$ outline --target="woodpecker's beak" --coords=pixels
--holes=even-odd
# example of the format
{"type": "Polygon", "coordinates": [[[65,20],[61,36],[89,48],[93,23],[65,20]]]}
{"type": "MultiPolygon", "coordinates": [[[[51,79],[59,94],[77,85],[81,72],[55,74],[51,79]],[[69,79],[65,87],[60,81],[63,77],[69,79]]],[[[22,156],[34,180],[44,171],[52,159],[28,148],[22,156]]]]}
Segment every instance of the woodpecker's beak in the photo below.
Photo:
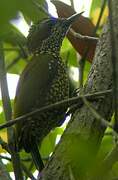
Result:
{"type": "Polygon", "coordinates": [[[68,26],[75,22],[80,16],[83,12],[79,13],[73,15],[66,19],[66,22],[65,22],[68,26]]]}

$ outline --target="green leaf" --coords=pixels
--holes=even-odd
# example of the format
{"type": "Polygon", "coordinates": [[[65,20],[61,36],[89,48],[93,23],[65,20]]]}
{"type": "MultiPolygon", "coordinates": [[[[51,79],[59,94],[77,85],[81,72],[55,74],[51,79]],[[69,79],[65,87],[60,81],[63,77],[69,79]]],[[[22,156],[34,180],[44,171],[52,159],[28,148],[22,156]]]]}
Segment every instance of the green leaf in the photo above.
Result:
{"type": "MultiPolygon", "coordinates": [[[[3,109],[2,100],[0,100],[0,124],[5,123],[5,118],[3,109]]],[[[13,106],[13,100],[11,98],[11,106],[13,106]]]]}
{"type": "Polygon", "coordinates": [[[0,124],[4,123],[5,122],[5,118],[2,105],[2,100],[0,100],[0,124]]]}
{"type": "Polygon", "coordinates": [[[26,59],[25,58],[25,57],[21,49],[19,48],[21,47],[16,46],[6,43],[4,43],[4,49],[5,61],[6,69],[8,73],[17,74],[21,74],[21,73],[26,65],[28,60],[26,59]]]}
{"type": "Polygon", "coordinates": [[[6,166],[8,172],[13,172],[13,166],[11,162],[9,160],[6,166]]]}
{"type": "Polygon", "coordinates": [[[1,0],[0,3],[0,18],[1,16],[0,21],[0,26],[5,24],[10,20],[16,16],[18,9],[17,3],[18,5],[17,0],[9,0],[11,1],[7,0],[1,0]]]}
{"type": "Polygon", "coordinates": [[[6,66],[7,68],[7,65],[11,64],[9,63],[13,61],[16,59],[14,58],[18,59],[16,58],[19,58],[18,61],[18,62],[11,66],[11,68],[7,70],[8,73],[17,74],[21,74],[23,70],[27,64],[27,63],[24,59],[19,57],[19,56],[17,57],[14,57],[14,53],[13,55],[12,57],[12,53],[11,56],[12,58],[13,56],[14,60],[13,58],[12,61],[11,61],[10,56],[7,58],[6,59],[6,63],[7,61],[6,66]]]}
{"type": "Polygon", "coordinates": [[[10,43],[15,46],[16,45],[18,45],[18,43],[23,46],[26,44],[26,39],[24,35],[16,28],[10,23],[9,23],[4,24],[0,29],[0,40],[10,43]]]}
{"type": "Polygon", "coordinates": [[[27,22],[29,22],[29,20],[32,21],[37,22],[35,21],[39,21],[44,18],[48,16],[47,15],[43,10],[39,9],[38,5],[41,7],[45,8],[47,3],[46,2],[45,0],[39,0],[35,1],[31,0],[27,0],[23,1],[25,0],[20,0],[18,4],[19,4],[19,8],[21,12],[22,12],[24,17],[27,22]]]}
{"type": "Polygon", "coordinates": [[[45,158],[49,157],[49,156],[54,150],[56,143],[57,134],[58,135],[62,135],[63,131],[63,128],[59,127],[60,128],[55,128],[55,130],[51,131],[44,139],[41,145],[41,147],[40,151],[43,158],[45,158]]]}
{"type": "Polygon", "coordinates": [[[112,170],[112,176],[113,178],[111,179],[116,179],[117,180],[118,178],[118,162],[117,162],[113,165],[112,170]]]}
{"type": "Polygon", "coordinates": [[[71,44],[67,38],[65,38],[62,45],[61,52],[61,56],[64,61],[67,62],[68,67],[69,66],[76,66],[77,68],[78,64],[77,61],[76,52],[74,48],[73,48],[71,44]]]}
{"type": "MultiPolygon", "coordinates": [[[[38,6],[34,4],[32,0],[24,0],[26,1],[22,0],[19,1],[15,0],[1,0],[0,3],[0,17],[3,17],[0,20],[0,25],[3,25],[9,22],[9,20],[10,20],[16,17],[17,13],[20,11],[25,15],[23,16],[29,18],[33,21],[36,21],[41,19],[45,17],[47,17],[47,14],[46,16],[45,12],[38,8],[38,6]]],[[[47,4],[45,0],[36,0],[38,1],[33,1],[36,2],[41,6],[47,8],[47,4]]]]}
{"type": "Polygon", "coordinates": [[[91,15],[95,10],[96,9],[101,7],[102,0],[93,0],[91,4],[91,8],[90,13],[91,15]]]}
{"type": "Polygon", "coordinates": [[[84,82],[86,82],[90,69],[91,65],[88,61],[86,61],[84,71],[84,82]]]}
{"type": "MultiPolygon", "coordinates": [[[[99,160],[103,160],[107,154],[111,151],[114,145],[113,138],[113,136],[111,135],[105,135],[103,138],[100,149],[98,155],[99,160]]],[[[107,132],[107,133],[112,131],[110,130],[108,131],[107,132]]]]}
{"type": "MultiPolygon", "coordinates": [[[[33,161],[32,160],[31,153],[26,153],[23,149],[20,153],[20,156],[21,160],[23,163],[27,168],[28,170],[30,166],[33,161]]],[[[35,169],[35,166],[32,167],[32,173],[35,169]]],[[[30,171],[31,171],[31,170],[30,169],[30,171]]]]}

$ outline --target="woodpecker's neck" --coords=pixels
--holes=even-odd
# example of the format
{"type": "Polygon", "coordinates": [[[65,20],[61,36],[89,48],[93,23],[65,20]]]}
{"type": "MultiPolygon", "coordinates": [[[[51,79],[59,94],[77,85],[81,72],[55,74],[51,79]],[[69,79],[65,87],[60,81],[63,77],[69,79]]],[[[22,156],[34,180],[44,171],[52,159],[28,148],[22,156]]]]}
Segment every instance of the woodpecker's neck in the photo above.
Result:
{"type": "Polygon", "coordinates": [[[48,52],[56,56],[59,56],[62,43],[64,37],[63,34],[60,38],[60,35],[57,31],[56,33],[49,36],[49,38],[47,38],[47,39],[43,41],[41,48],[39,49],[39,53],[48,52]]]}

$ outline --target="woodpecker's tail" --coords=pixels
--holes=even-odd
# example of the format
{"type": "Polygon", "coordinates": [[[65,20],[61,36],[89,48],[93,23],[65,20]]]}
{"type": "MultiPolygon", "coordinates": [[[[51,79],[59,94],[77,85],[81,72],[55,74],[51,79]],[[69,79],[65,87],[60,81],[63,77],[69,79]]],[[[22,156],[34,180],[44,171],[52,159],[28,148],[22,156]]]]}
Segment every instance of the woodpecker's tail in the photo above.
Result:
{"type": "Polygon", "coordinates": [[[37,146],[36,142],[32,141],[31,148],[30,146],[30,150],[32,157],[33,161],[37,169],[38,171],[39,169],[39,173],[44,167],[43,160],[42,162],[41,156],[39,152],[38,145],[37,146]]]}

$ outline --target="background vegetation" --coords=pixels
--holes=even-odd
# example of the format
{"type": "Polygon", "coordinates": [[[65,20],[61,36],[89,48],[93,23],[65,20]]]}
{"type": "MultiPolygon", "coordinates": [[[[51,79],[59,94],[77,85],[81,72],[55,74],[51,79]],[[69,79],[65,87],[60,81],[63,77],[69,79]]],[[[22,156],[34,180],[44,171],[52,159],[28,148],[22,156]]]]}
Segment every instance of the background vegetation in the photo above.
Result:
{"type": "MultiPolygon", "coordinates": [[[[14,24],[18,24],[16,23],[23,18],[29,26],[33,23],[39,21],[48,16],[47,14],[48,10],[48,3],[44,0],[36,0],[38,1],[27,0],[23,1],[23,0],[18,1],[16,0],[1,0],[0,3],[0,50],[0,61],[4,60],[6,73],[16,74],[20,75],[22,71],[26,65],[30,60],[31,55],[29,53],[27,49],[26,42],[26,38],[14,24]]],[[[93,50],[91,56],[84,58],[86,60],[86,64],[84,60],[84,70],[83,67],[82,58],[85,54],[84,50],[86,49],[87,43],[83,47],[81,42],[86,40],[81,40],[80,42],[76,42],[71,40],[68,35],[69,40],[66,38],[63,43],[61,51],[61,56],[66,62],[68,66],[70,79],[71,79],[72,90],[77,88],[81,85],[83,80],[85,83],[89,72],[95,51],[93,50]],[[72,68],[75,69],[76,67],[76,71],[82,70],[81,75],[83,79],[82,80],[79,76],[78,81],[74,81],[72,74],[72,68]],[[76,47],[78,43],[79,43],[79,47],[74,50],[73,46],[76,47]],[[85,49],[80,52],[79,53],[79,48],[85,49]]],[[[105,1],[99,0],[91,0],[91,6],[89,16],[89,21],[86,22],[86,19],[82,19],[85,24],[84,30],[80,23],[75,25],[77,26],[72,28],[77,32],[76,27],[82,28],[82,34],[92,36],[99,37],[102,31],[103,26],[107,20],[108,14],[108,5],[105,1]],[[100,19],[99,26],[95,33],[94,30],[98,21],[100,19]],[[101,13],[102,17],[99,17],[101,13]],[[84,31],[87,30],[87,32],[84,31]],[[94,34],[91,33],[94,32],[94,34]]],[[[8,130],[4,129],[0,131],[1,142],[0,151],[0,159],[2,172],[1,175],[7,179],[10,179],[9,173],[13,172],[13,167],[11,162],[11,158],[10,154],[6,151],[5,144],[8,142],[7,131],[8,130]]],[[[45,163],[47,161],[50,155],[54,150],[58,138],[62,134],[66,126],[65,123],[62,127],[58,127],[47,136],[42,143],[40,151],[45,163]]],[[[98,161],[102,160],[110,152],[114,146],[115,142],[113,131],[110,127],[106,129],[100,148],[98,155],[98,161]]],[[[23,151],[20,154],[23,163],[28,172],[25,170],[24,176],[26,178],[35,172],[35,168],[30,156],[23,151]]],[[[57,1],[53,1],[57,9],[59,17],[64,16],[62,12],[66,12],[68,17],[72,12],[70,8],[62,3],[58,5],[57,1]]],[[[1,124],[5,123],[7,118],[3,109],[4,104],[0,99],[0,122],[1,124]]],[[[118,177],[118,163],[116,162],[113,167],[111,173],[113,177],[118,177]]],[[[71,180],[75,180],[72,173],[70,169],[70,174],[71,180]]],[[[70,150],[73,155],[75,153],[75,149],[73,148],[70,150]]],[[[12,107],[14,99],[10,99],[11,105],[12,107]]],[[[73,1],[71,0],[70,3],[73,9],[73,1]]],[[[96,42],[90,47],[96,47],[96,42]]],[[[5,72],[1,70],[1,75],[5,72]]],[[[4,63],[1,69],[4,68],[4,63]]],[[[76,146],[73,142],[73,147],[76,146]]],[[[114,120],[112,117],[112,123],[114,120]]],[[[81,31],[79,28],[78,31],[81,31]]],[[[7,105],[9,106],[9,102],[7,105]]]]}

